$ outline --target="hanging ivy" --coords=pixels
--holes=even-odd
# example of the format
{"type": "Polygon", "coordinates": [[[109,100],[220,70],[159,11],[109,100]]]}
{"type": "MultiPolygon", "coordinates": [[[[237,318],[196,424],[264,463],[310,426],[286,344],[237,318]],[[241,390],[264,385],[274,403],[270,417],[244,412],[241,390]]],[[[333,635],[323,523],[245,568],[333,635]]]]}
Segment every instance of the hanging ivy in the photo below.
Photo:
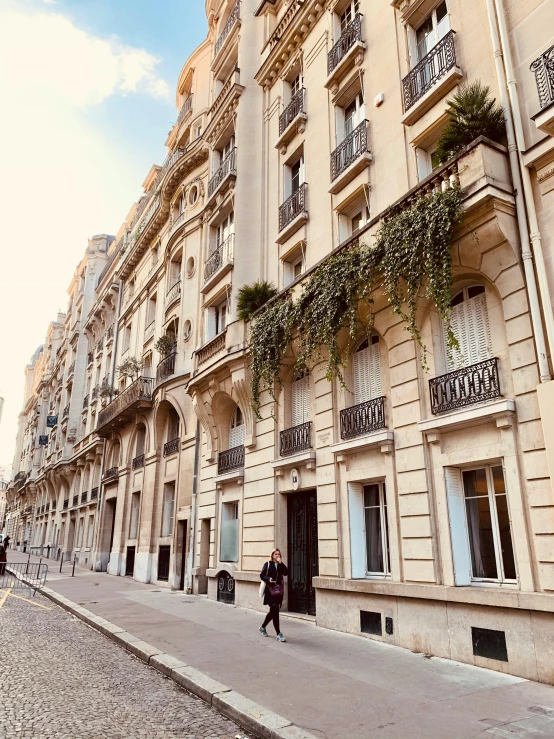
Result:
{"type": "Polygon", "coordinates": [[[260,393],[266,388],[275,400],[275,386],[281,383],[282,358],[297,332],[299,346],[295,370],[299,376],[324,357],[327,363],[326,374],[328,380],[338,379],[344,384],[342,372],[360,328],[360,307],[365,304],[369,316],[366,327],[369,331],[372,321],[372,293],[379,288],[383,290],[394,312],[405,322],[407,331],[423,348],[423,366],[426,367],[426,352],[416,320],[418,302],[428,298],[434,305],[446,328],[449,353],[458,344],[450,326],[450,310],[452,275],[451,241],[454,227],[461,214],[462,194],[458,187],[444,191],[422,196],[409,206],[389,218],[376,233],[374,245],[358,244],[334,254],[310,274],[297,301],[288,293],[269,303],[256,314],[251,324],[249,342],[252,378],[251,387],[255,412],[259,414],[260,393]],[[339,345],[339,333],[347,330],[348,341],[339,345]]]}

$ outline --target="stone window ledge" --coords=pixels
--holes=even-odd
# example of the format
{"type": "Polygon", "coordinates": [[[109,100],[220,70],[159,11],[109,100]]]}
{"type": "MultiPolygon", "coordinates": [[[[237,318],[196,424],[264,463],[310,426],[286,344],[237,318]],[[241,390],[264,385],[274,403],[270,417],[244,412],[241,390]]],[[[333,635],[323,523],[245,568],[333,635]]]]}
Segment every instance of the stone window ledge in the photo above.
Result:
{"type": "Polygon", "coordinates": [[[512,417],[515,413],[515,401],[511,399],[501,399],[468,408],[464,408],[428,419],[420,421],[417,426],[421,432],[427,435],[428,440],[432,443],[440,440],[440,432],[469,427],[488,422],[495,419],[498,427],[501,428],[511,424],[512,417]]]}
{"type": "Polygon", "coordinates": [[[383,453],[388,453],[392,451],[394,440],[394,431],[381,430],[379,431],[357,437],[333,444],[329,447],[336,456],[337,461],[342,461],[340,457],[366,450],[380,447],[383,453]]]}
{"type": "Polygon", "coordinates": [[[283,470],[300,466],[306,466],[307,469],[315,469],[316,451],[310,450],[298,454],[280,458],[271,462],[271,464],[277,476],[281,475],[283,470]]]}

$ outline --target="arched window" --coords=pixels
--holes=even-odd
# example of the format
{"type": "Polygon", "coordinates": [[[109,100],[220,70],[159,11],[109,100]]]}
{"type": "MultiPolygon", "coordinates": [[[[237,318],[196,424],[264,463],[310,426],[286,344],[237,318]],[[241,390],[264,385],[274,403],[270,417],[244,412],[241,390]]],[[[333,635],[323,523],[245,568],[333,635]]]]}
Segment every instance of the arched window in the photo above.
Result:
{"type": "Polygon", "coordinates": [[[245,429],[243,415],[238,405],[234,412],[231,420],[229,438],[229,449],[244,445],[245,435],[245,429]]]}
{"type": "Polygon", "coordinates": [[[179,416],[174,408],[170,408],[168,412],[167,427],[167,441],[171,441],[179,437],[179,416]]]}
{"type": "Polygon", "coordinates": [[[112,448],[111,459],[111,463],[110,467],[118,467],[120,459],[120,441],[115,441],[112,448]]]}
{"type": "Polygon", "coordinates": [[[360,344],[353,356],[354,404],[357,405],[382,396],[379,336],[372,334],[360,344]]]}
{"type": "Polygon", "coordinates": [[[146,430],[143,424],[137,428],[136,442],[135,453],[135,457],[139,457],[145,453],[146,430]]]}
{"type": "Polygon", "coordinates": [[[307,423],[310,419],[309,386],[309,375],[307,374],[292,383],[292,391],[291,395],[292,405],[292,427],[307,423]]]}
{"type": "Polygon", "coordinates": [[[459,344],[459,348],[447,353],[447,371],[469,366],[492,357],[492,346],[488,316],[485,289],[483,285],[473,285],[464,288],[455,294],[451,302],[451,324],[452,330],[459,344]]]}

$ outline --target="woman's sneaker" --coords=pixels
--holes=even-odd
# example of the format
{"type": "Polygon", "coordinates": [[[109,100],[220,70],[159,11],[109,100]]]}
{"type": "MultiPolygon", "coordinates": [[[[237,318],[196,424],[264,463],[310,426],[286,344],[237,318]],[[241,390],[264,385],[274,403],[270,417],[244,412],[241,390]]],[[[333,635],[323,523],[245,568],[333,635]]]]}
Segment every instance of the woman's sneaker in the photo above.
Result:
{"type": "Polygon", "coordinates": [[[281,633],[279,633],[276,638],[278,642],[285,642],[286,640],[283,634],[281,633]]]}
{"type": "Polygon", "coordinates": [[[268,637],[268,635],[266,630],[262,625],[261,627],[260,625],[259,630],[262,636],[267,637],[268,637]]]}

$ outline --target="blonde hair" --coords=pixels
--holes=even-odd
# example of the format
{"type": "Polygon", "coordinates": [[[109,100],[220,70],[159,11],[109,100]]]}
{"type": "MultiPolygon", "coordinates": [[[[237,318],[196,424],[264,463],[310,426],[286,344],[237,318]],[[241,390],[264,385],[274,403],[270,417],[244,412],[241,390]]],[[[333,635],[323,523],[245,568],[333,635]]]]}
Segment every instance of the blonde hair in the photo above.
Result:
{"type": "Polygon", "coordinates": [[[274,558],[275,553],[277,553],[281,554],[281,550],[277,548],[271,552],[270,559],[270,561],[275,561],[274,558]]]}

